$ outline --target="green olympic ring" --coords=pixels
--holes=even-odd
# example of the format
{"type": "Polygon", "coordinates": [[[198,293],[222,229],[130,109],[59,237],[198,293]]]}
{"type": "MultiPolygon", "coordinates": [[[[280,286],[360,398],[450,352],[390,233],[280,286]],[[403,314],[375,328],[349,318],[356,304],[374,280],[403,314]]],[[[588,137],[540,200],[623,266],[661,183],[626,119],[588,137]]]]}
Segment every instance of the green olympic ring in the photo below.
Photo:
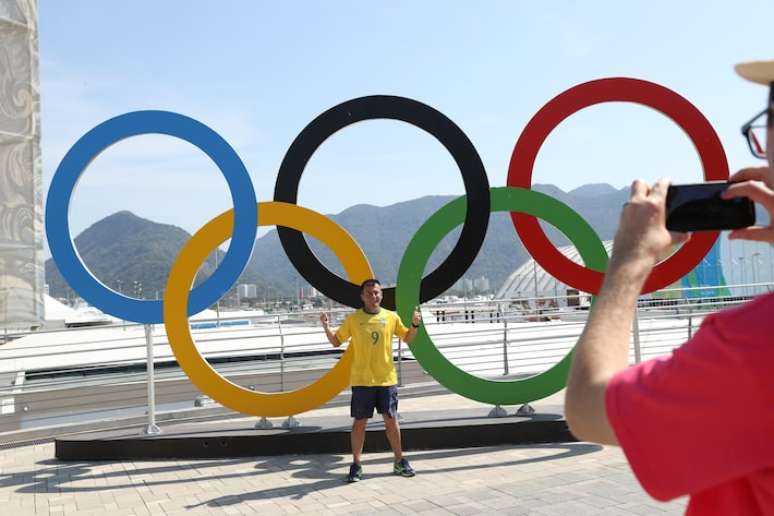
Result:
{"type": "MultiPolygon", "coordinates": [[[[434,379],[454,393],[480,402],[498,405],[515,405],[544,398],[564,388],[574,348],[558,363],[546,371],[528,378],[513,380],[491,380],[472,375],[455,366],[439,351],[422,325],[409,347],[419,363],[434,379]]],[[[607,254],[601,240],[590,225],[574,210],[553,197],[531,190],[509,187],[490,188],[491,212],[512,211],[520,212],[540,218],[551,224],[568,237],[578,250],[586,266],[596,270],[605,271],[608,259],[607,254]]],[[[396,303],[397,311],[402,320],[411,320],[414,307],[419,304],[420,281],[429,257],[442,239],[453,229],[463,222],[465,214],[465,195],[442,207],[423,224],[410,241],[399,266],[396,293],[396,303]]]]}

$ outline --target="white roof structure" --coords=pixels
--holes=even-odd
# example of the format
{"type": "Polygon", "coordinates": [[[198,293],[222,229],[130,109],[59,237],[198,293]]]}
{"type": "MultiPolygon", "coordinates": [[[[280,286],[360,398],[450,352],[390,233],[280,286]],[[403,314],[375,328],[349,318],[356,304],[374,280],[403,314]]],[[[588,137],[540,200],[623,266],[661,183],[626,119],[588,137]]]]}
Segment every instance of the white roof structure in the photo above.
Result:
{"type": "MultiPolygon", "coordinates": [[[[546,297],[565,294],[569,287],[555,278],[544,270],[541,265],[531,258],[516,270],[508,277],[495,295],[495,299],[504,299],[546,297]]],[[[576,247],[571,245],[558,248],[561,253],[576,263],[583,264],[576,247]]],[[[606,252],[610,255],[613,242],[612,240],[603,242],[606,252]]]]}
{"type": "Polygon", "coordinates": [[[44,295],[44,315],[45,327],[50,328],[73,326],[84,326],[108,324],[116,320],[96,308],[86,305],[73,308],[66,305],[48,295],[44,295]]]}
{"type": "MultiPolygon", "coordinates": [[[[58,322],[59,327],[78,325],[83,326],[123,322],[117,318],[104,313],[97,308],[84,304],[75,308],[70,307],[48,295],[44,295],[44,319],[49,327],[56,327],[58,322]]],[[[219,319],[238,319],[265,316],[264,310],[256,309],[252,310],[230,311],[222,311],[219,319]]],[[[215,320],[219,317],[215,310],[206,309],[188,318],[193,321],[215,320]]]]}
{"type": "Polygon", "coordinates": [[[63,321],[76,315],[76,311],[73,309],[48,295],[44,295],[44,319],[47,321],[57,321],[61,320],[63,321]]]}

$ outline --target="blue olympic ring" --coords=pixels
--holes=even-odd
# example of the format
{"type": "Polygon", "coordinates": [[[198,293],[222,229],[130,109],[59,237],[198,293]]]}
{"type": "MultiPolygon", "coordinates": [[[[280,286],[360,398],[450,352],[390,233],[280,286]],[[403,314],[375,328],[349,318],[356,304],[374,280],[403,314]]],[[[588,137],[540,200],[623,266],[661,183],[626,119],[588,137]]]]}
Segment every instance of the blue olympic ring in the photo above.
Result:
{"type": "Polygon", "coordinates": [[[115,143],[129,137],[145,134],[163,134],[176,137],[195,145],[212,159],[226,179],[234,205],[234,221],[233,236],[226,255],[215,272],[203,283],[191,292],[188,313],[192,315],[203,310],[220,299],[237,280],[251,257],[257,226],[257,201],[252,182],[244,165],[234,149],[217,133],[197,120],[173,112],[148,110],[127,113],[101,123],[81,137],[66,154],[55,172],[48,193],[45,220],[46,231],[51,253],[63,277],[83,299],[107,313],[127,320],[150,324],[163,322],[162,301],[133,299],[119,294],[104,285],[91,274],[82,262],[74,247],[69,229],[68,214],[72,191],[84,170],[103,150],[115,143]]]}

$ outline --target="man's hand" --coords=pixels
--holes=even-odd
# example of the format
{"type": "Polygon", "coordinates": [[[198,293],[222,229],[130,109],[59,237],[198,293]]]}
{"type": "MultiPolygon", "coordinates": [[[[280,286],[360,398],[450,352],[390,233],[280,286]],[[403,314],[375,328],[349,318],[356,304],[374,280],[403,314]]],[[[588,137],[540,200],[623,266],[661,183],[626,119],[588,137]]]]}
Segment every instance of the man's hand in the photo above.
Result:
{"type": "Polygon", "coordinates": [[[332,346],[337,347],[341,345],[341,344],[336,336],[334,331],[330,328],[328,315],[321,311],[319,318],[326,336],[326,337],[332,346]]]}
{"type": "Polygon", "coordinates": [[[742,169],[729,179],[734,183],[722,194],[722,198],[727,199],[746,197],[763,206],[769,212],[770,220],[768,227],[756,226],[730,231],[729,239],[744,239],[774,243],[774,172],[768,167],[742,169]]]}
{"type": "Polygon", "coordinates": [[[666,195],[669,184],[669,180],[661,179],[651,189],[646,182],[635,180],[632,185],[630,199],[624,206],[617,232],[615,236],[611,263],[639,262],[648,269],[654,265],[674,245],[687,240],[689,235],[682,233],[672,233],[667,230],[665,224],[665,209],[666,195]]]}
{"type": "Polygon", "coordinates": [[[416,306],[413,313],[412,319],[412,323],[414,326],[418,326],[422,323],[422,318],[421,313],[419,309],[419,306],[416,306]]]}
{"type": "Polygon", "coordinates": [[[421,313],[419,309],[419,306],[415,306],[412,316],[412,326],[408,330],[405,336],[402,340],[409,345],[413,341],[416,336],[418,328],[422,321],[421,313]]]}

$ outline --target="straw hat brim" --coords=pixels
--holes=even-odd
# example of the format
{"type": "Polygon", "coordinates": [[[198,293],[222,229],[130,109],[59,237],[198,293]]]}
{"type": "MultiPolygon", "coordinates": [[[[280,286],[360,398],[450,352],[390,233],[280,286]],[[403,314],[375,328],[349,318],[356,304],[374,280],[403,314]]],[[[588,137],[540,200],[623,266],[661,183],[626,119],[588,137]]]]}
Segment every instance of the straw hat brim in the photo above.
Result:
{"type": "Polygon", "coordinates": [[[774,82],[774,60],[768,61],[757,61],[740,63],[735,66],[735,71],[743,78],[753,82],[767,86],[774,82]]]}

